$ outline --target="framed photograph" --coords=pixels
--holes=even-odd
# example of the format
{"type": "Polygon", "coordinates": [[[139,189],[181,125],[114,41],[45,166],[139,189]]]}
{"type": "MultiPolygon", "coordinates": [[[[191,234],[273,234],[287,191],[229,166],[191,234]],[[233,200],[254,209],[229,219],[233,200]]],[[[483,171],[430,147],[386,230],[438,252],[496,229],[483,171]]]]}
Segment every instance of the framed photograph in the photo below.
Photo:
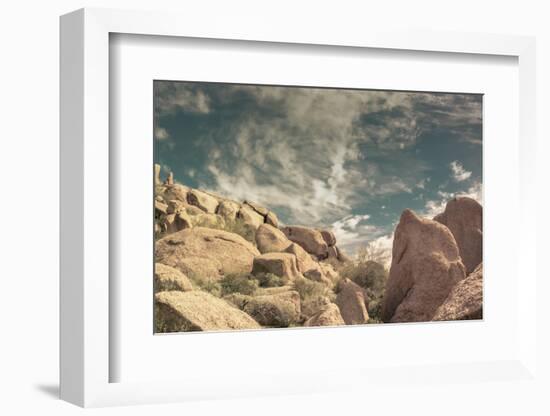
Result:
{"type": "Polygon", "coordinates": [[[535,85],[533,38],[501,35],[368,32],[352,35],[314,27],[305,38],[299,28],[247,27],[237,36],[229,23],[208,27],[171,14],[85,9],[61,17],[61,398],[82,406],[96,406],[369,389],[375,391],[398,377],[400,384],[535,380],[536,323],[524,318],[535,313],[534,218],[526,213],[533,202],[535,85]],[[508,226],[510,217],[519,219],[517,228],[508,226]]]}

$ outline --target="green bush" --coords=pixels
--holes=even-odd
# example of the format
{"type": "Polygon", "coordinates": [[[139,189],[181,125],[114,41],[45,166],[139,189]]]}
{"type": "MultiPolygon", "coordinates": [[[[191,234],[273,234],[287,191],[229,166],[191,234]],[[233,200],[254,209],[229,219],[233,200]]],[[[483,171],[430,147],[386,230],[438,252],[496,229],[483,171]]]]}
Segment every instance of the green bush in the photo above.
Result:
{"type": "Polygon", "coordinates": [[[248,275],[227,275],[222,278],[219,283],[221,290],[221,295],[224,296],[234,293],[240,293],[244,295],[253,295],[259,287],[258,281],[252,278],[248,275]]]}

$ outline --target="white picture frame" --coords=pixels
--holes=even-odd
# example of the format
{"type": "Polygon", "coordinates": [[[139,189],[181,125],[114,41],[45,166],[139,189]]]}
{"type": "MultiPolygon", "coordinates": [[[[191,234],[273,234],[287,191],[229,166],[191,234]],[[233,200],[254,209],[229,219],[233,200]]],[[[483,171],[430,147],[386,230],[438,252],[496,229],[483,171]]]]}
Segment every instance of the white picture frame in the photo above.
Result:
{"type": "Polygon", "coordinates": [[[260,395],[310,393],[350,389],[357,383],[372,384],[372,380],[399,378],[404,382],[435,382],[444,372],[464,381],[476,382],[499,379],[519,381],[536,378],[536,320],[529,318],[536,315],[536,250],[532,248],[535,240],[536,219],[527,208],[536,203],[533,189],[535,174],[535,40],[529,37],[459,33],[402,32],[361,29],[335,32],[312,24],[306,32],[299,28],[265,24],[258,26],[243,19],[236,33],[235,23],[221,19],[206,26],[202,20],[170,13],[126,11],[101,9],[83,9],[61,17],[61,337],[61,398],[84,407],[176,401],[211,398],[251,397],[260,395]],[[350,47],[460,54],[504,55],[517,58],[519,70],[519,210],[518,245],[513,247],[519,260],[514,271],[523,270],[517,293],[518,346],[507,359],[465,363],[443,362],[437,365],[418,363],[412,378],[407,379],[410,369],[389,368],[369,369],[367,376],[358,368],[331,369],[322,383],[318,374],[283,373],[270,375],[270,380],[260,383],[255,380],[238,379],[230,385],[213,382],[205,377],[178,381],[132,382],[111,382],[110,366],[117,357],[110,348],[110,273],[109,231],[110,223],[110,170],[112,166],[109,149],[109,80],[109,36],[114,33],[259,42],[277,42],[283,44],[328,45],[343,48],[350,47]]]}

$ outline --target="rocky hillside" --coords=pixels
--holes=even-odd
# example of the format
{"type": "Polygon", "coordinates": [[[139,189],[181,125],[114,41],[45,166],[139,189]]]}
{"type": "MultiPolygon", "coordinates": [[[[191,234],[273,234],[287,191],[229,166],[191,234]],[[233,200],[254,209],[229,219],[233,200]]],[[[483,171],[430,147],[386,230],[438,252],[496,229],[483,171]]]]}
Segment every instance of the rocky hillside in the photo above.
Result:
{"type": "Polygon", "coordinates": [[[160,178],[160,167],[155,164],[155,328],[156,332],[204,331],[274,327],[350,325],[377,322],[394,322],[477,318],[481,316],[481,229],[481,212],[468,201],[468,215],[462,215],[461,200],[449,204],[445,213],[432,220],[421,219],[409,210],[404,212],[395,233],[392,264],[389,275],[382,265],[372,261],[360,262],[348,258],[339,250],[335,236],[331,231],[298,226],[282,226],[274,212],[251,201],[238,202],[201,190],[175,183],[171,173],[163,183],[160,178]],[[468,267],[464,265],[461,255],[466,255],[468,267]],[[470,268],[475,269],[471,276],[466,277],[470,268]]]}

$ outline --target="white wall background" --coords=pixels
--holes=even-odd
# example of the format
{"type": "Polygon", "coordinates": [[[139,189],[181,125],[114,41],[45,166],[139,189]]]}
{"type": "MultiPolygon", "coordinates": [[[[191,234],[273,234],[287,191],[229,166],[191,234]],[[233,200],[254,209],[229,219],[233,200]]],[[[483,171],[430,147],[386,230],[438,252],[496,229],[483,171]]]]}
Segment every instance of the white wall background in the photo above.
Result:
{"type": "MultiPolygon", "coordinates": [[[[177,10],[202,16],[217,13],[230,17],[236,13],[250,15],[250,19],[274,19],[284,25],[287,20],[302,23],[305,31],[309,21],[326,22],[326,26],[343,25],[363,26],[384,24],[449,30],[536,35],[538,39],[538,110],[540,199],[533,211],[539,213],[539,252],[543,255],[548,244],[543,237],[549,232],[546,211],[549,185],[548,164],[550,131],[546,119],[550,113],[550,16],[545,1],[466,0],[449,2],[424,0],[382,1],[301,1],[244,1],[96,0],[80,1],[58,0],[13,0],[3,2],[0,12],[0,123],[0,158],[2,197],[0,208],[0,280],[0,318],[2,332],[0,344],[0,413],[7,415],[30,414],[77,414],[83,410],[57,400],[58,364],[58,88],[58,16],[81,7],[104,7],[177,10]]],[[[410,414],[549,414],[549,405],[542,389],[536,390],[529,384],[488,383],[484,385],[434,386],[403,391],[397,386],[388,386],[387,393],[372,398],[367,390],[361,397],[343,394],[246,400],[94,410],[100,415],[149,414],[156,411],[165,414],[260,414],[264,415],[297,414],[394,414],[406,412],[410,414]]],[[[546,378],[550,373],[548,365],[549,331],[539,333],[544,352],[539,357],[546,378]]],[[[540,304],[538,317],[549,329],[549,306],[540,304]]],[[[539,293],[549,293],[549,284],[544,280],[538,289],[539,293]]],[[[338,352],[327,360],[337,359],[338,352]]]]}

